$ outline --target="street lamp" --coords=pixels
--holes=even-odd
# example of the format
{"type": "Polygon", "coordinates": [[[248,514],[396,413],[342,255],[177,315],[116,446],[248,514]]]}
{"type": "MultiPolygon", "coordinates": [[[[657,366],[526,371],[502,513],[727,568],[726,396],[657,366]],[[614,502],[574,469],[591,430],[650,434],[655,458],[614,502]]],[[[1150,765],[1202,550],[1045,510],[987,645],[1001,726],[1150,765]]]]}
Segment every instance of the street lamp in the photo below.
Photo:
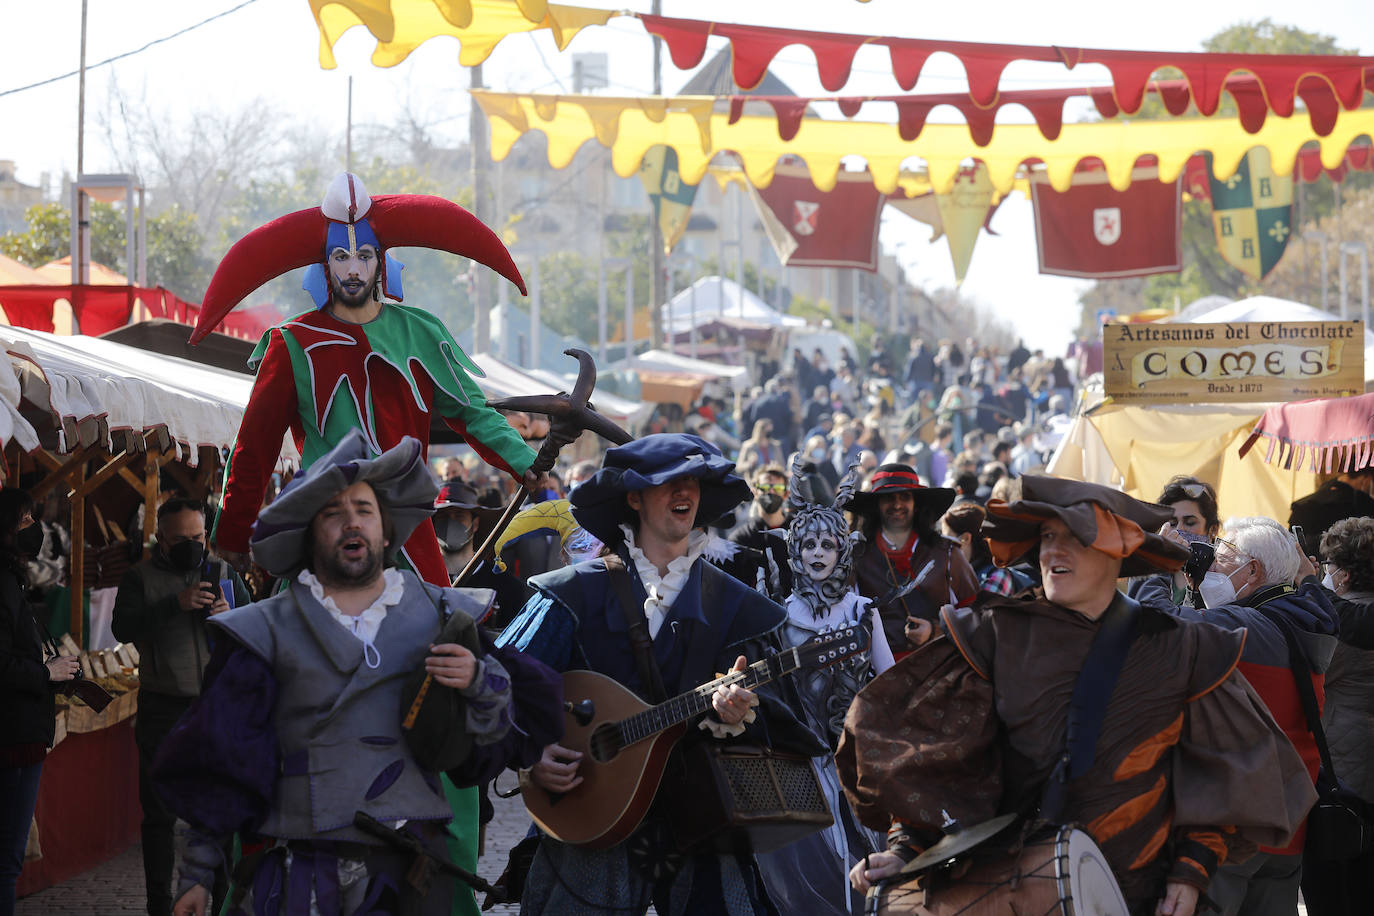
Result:
{"type": "Polygon", "coordinates": [[[1347,281],[1346,255],[1359,255],[1361,268],[1362,310],[1362,319],[1367,330],[1369,326],[1370,316],[1369,254],[1366,244],[1362,241],[1341,242],[1338,249],[1339,265],[1340,297],[1341,319],[1346,320],[1348,316],[1348,305],[1349,293],[1347,281]]]}
{"type": "Polygon", "coordinates": [[[1304,242],[1315,241],[1320,241],[1320,274],[1321,296],[1321,307],[1322,311],[1328,311],[1328,299],[1329,295],[1328,282],[1327,245],[1329,238],[1325,232],[1318,230],[1306,230],[1303,235],[1304,242]]]}

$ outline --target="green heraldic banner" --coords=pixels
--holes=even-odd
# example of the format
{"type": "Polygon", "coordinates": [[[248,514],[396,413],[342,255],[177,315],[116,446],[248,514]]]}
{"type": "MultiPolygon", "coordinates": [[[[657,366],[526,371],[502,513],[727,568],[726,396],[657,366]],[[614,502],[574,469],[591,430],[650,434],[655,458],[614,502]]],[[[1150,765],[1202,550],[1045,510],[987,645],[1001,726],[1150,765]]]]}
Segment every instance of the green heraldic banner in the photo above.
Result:
{"type": "Polygon", "coordinates": [[[1280,260],[1292,231],[1292,178],[1276,176],[1271,167],[1269,153],[1265,147],[1258,147],[1248,152],[1233,175],[1223,182],[1211,176],[1209,171],[1214,230],[1221,255],[1230,264],[1256,280],[1262,279],[1280,260]]]}

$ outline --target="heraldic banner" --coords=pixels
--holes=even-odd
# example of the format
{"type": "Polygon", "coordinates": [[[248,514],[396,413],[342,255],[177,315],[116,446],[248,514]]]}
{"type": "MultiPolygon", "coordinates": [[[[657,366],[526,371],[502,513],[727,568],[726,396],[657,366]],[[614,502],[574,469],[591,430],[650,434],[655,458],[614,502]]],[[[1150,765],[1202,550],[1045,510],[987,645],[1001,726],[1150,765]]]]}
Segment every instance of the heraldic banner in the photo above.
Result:
{"type": "Polygon", "coordinates": [[[1273,174],[1268,149],[1257,147],[1248,152],[1233,175],[1224,182],[1210,176],[1210,193],[1213,210],[1213,223],[1219,251],[1225,261],[1255,280],[1263,279],[1281,259],[1292,231],[1292,178],[1273,174]]]}
{"type": "Polygon", "coordinates": [[[815,188],[805,168],[784,167],[779,165],[768,188],[749,188],[766,233],[783,265],[799,267],[850,267],[875,271],[877,267],[879,223],[885,196],[876,190],[868,173],[841,173],[833,190],[824,193],[815,188]]]}
{"type": "Polygon", "coordinates": [[[1076,173],[1069,191],[1055,192],[1042,172],[1033,176],[1031,183],[1039,258],[1039,273],[1093,279],[1135,277],[1181,270],[1179,181],[1160,183],[1156,168],[1134,169],[1131,186],[1122,192],[1111,187],[1103,170],[1076,173]]]}
{"type": "Polygon", "coordinates": [[[646,152],[639,168],[639,176],[650,199],[662,233],[665,255],[670,254],[685,232],[689,222],[697,185],[686,184],[681,178],[676,149],[656,144],[646,152]]]}

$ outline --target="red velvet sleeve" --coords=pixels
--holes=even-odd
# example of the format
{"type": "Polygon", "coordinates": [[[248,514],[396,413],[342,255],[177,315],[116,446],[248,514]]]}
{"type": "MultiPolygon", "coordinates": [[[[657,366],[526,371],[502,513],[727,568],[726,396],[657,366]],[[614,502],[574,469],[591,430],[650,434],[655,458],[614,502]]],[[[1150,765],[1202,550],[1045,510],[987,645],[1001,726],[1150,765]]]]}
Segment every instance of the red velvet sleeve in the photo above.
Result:
{"type": "Polygon", "coordinates": [[[298,403],[290,356],[279,330],[274,332],[258,369],[256,379],[231,456],[223,501],[215,531],[215,544],[218,548],[247,553],[252,523],[256,520],[266,488],[276,465],[285,433],[298,418],[298,403]]]}

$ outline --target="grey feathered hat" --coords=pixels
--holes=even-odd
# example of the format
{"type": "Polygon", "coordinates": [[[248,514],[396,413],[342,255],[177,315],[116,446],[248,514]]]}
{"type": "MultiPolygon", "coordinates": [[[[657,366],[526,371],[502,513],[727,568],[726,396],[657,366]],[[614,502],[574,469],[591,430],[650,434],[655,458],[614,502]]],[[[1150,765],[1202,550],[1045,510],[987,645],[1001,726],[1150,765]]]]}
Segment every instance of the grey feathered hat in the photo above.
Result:
{"type": "Polygon", "coordinates": [[[274,576],[285,576],[304,566],[306,534],[315,515],[341,491],[363,480],[371,484],[380,503],[386,504],[394,529],[386,556],[391,560],[418,526],[434,513],[434,504],[439,488],[425,461],[421,442],[407,435],[397,445],[378,455],[361,431],[353,429],[332,450],[301,471],[260,514],[253,527],[250,544],[253,560],[274,576]]]}

